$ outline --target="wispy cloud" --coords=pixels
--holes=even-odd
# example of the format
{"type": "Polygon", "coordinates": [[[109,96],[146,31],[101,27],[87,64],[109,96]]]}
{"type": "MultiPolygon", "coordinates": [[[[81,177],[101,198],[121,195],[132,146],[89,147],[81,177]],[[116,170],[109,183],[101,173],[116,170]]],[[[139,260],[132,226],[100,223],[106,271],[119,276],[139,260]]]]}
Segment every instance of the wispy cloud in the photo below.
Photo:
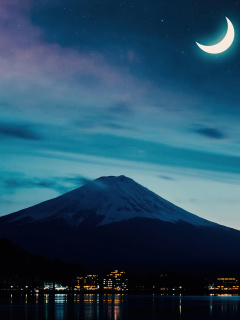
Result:
{"type": "Polygon", "coordinates": [[[83,185],[90,181],[88,178],[81,176],[77,175],[73,176],[59,177],[44,178],[34,177],[27,176],[20,173],[12,172],[8,172],[6,173],[2,173],[0,181],[4,188],[11,193],[15,192],[18,189],[29,189],[36,188],[51,189],[56,191],[61,194],[83,185]]]}
{"type": "Polygon", "coordinates": [[[172,176],[162,175],[157,176],[161,179],[169,181],[175,181],[175,178],[171,177],[172,176]]]}

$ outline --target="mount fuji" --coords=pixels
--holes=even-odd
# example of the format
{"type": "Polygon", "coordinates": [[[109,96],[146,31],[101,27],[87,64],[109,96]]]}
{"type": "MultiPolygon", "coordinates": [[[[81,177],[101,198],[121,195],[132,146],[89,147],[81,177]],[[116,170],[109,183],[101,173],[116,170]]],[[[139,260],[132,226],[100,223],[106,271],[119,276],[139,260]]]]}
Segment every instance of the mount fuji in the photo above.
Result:
{"type": "Polygon", "coordinates": [[[0,236],[9,238],[18,245],[31,252],[45,255],[49,258],[54,258],[79,263],[90,271],[98,271],[113,268],[123,268],[127,270],[146,271],[162,271],[166,270],[199,272],[205,270],[210,272],[214,270],[233,272],[240,267],[240,232],[203,219],[180,208],[167,201],[131,179],[124,176],[115,177],[111,176],[97,179],[81,187],[56,198],[0,218],[0,236]]]}

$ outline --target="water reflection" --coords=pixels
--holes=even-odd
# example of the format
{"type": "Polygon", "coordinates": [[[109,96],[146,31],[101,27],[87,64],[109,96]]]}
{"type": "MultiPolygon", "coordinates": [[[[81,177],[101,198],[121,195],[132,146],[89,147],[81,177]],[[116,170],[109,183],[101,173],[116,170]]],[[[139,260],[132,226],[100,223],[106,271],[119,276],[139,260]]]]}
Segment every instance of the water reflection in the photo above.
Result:
{"type": "Polygon", "coordinates": [[[55,294],[55,319],[58,320],[62,320],[67,318],[66,315],[66,310],[67,298],[67,294],[55,294]]]}
{"type": "Polygon", "coordinates": [[[182,297],[180,294],[179,299],[179,313],[181,319],[182,307],[182,297]]]}
{"type": "Polygon", "coordinates": [[[96,294],[87,294],[83,295],[75,294],[71,295],[61,294],[28,294],[16,295],[12,294],[5,298],[0,298],[0,320],[28,319],[33,320],[73,320],[123,320],[127,319],[134,320],[154,320],[158,319],[171,320],[203,320],[234,320],[240,318],[240,296],[205,296],[200,297],[180,296],[146,296],[116,295],[108,294],[102,295],[96,294]]]}
{"type": "Polygon", "coordinates": [[[121,319],[123,296],[121,295],[99,295],[87,294],[85,295],[74,295],[74,303],[78,305],[75,306],[75,317],[77,318],[81,317],[87,320],[97,319],[95,320],[104,319],[119,320],[121,319]]]}
{"type": "Polygon", "coordinates": [[[213,303],[212,299],[213,300],[212,296],[210,296],[210,315],[212,316],[213,303]]]}

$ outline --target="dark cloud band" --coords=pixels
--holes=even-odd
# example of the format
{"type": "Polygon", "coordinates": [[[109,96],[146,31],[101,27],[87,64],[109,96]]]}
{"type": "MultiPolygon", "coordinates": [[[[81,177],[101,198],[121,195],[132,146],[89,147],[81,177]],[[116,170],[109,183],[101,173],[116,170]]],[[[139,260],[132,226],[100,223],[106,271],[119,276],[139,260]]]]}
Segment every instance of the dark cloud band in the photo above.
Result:
{"type": "Polygon", "coordinates": [[[202,128],[195,131],[201,135],[211,138],[216,139],[224,139],[225,137],[224,133],[217,129],[211,128],[202,128]]]}
{"type": "Polygon", "coordinates": [[[23,124],[4,123],[0,123],[0,135],[2,135],[9,138],[14,138],[28,140],[42,140],[42,137],[31,128],[31,126],[23,124]]]}

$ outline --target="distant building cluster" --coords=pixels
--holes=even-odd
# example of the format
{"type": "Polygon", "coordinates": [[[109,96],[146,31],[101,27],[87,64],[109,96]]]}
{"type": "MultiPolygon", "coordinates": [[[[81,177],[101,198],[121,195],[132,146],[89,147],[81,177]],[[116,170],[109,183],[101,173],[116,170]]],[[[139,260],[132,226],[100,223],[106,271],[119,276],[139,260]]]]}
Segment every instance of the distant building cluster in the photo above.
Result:
{"type": "Polygon", "coordinates": [[[225,292],[231,292],[238,291],[239,289],[239,280],[235,278],[226,278],[222,277],[224,278],[217,278],[216,281],[208,286],[209,291],[214,292],[212,293],[225,292]]]}
{"type": "Polygon", "coordinates": [[[0,290],[23,291],[31,291],[38,292],[43,291],[47,292],[60,291],[71,291],[84,292],[88,291],[95,292],[103,291],[112,292],[126,292],[128,289],[128,280],[125,271],[121,271],[115,270],[103,276],[101,276],[94,274],[83,276],[79,276],[74,279],[70,282],[72,283],[64,284],[52,281],[47,282],[31,283],[26,282],[28,281],[14,280],[0,282],[0,290]]]}
{"type": "Polygon", "coordinates": [[[111,291],[125,291],[128,289],[127,285],[126,272],[122,271],[115,270],[103,277],[99,277],[98,275],[89,275],[82,277],[77,277],[76,281],[75,290],[84,291],[94,291],[102,289],[104,290],[111,291]]]}
{"type": "Polygon", "coordinates": [[[199,294],[222,295],[233,295],[240,294],[240,286],[239,284],[240,278],[234,277],[217,277],[212,279],[205,277],[200,278],[196,277],[192,277],[180,276],[176,274],[160,273],[145,275],[140,277],[132,275],[129,279],[129,281],[125,271],[115,270],[104,275],[92,274],[85,275],[69,278],[68,282],[59,280],[46,282],[39,279],[32,280],[24,280],[16,277],[6,280],[0,280],[0,291],[10,291],[41,292],[47,293],[50,292],[69,292],[78,294],[93,293],[103,293],[109,294],[118,293],[147,294],[171,295],[188,294],[199,294]]]}

